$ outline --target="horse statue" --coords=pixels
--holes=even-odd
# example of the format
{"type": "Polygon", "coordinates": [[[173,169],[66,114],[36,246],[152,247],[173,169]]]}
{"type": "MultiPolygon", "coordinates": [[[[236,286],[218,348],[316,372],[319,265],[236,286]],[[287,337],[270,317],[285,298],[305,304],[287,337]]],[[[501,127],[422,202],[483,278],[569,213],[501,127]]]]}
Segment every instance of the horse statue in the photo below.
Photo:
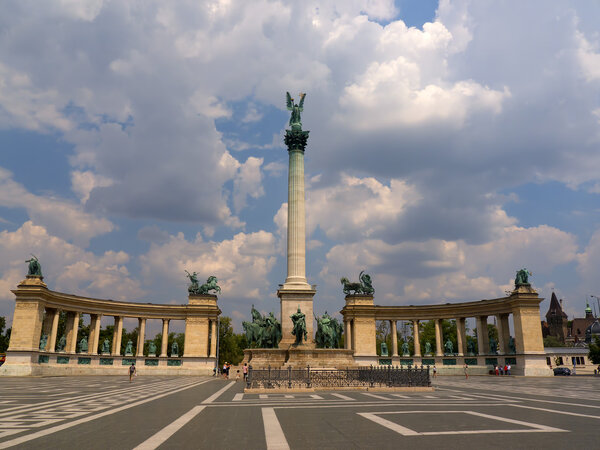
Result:
{"type": "Polygon", "coordinates": [[[282,336],[281,324],[275,317],[272,312],[267,316],[262,316],[258,310],[252,305],[251,313],[252,317],[252,322],[242,322],[242,324],[246,337],[249,346],[257,348],[278,348],[278,344],[282,336]]]}
{"type": "Polygon", "coordinates": [[[220,293],[221,292],[221,288],[217,285],[218,279],[214,276],[209,276],[206,283],[202,284],[199,288],[199,292],[201,295],[204,294],[209,294],[209,291],[213,290],[220,293]]]}
{"type": "Polygon", "coordinates": [[[359,277],[360,282],[350,282],[347,277],[342,277],[340,281],[343,286],[343,290],[344,294],[349,295],[352,293],[356,295],[357,294],[362,294],[371,295],[374,293],[374,289],[372,285],[372,281],[370,276],[361,271],[359,277]]]}

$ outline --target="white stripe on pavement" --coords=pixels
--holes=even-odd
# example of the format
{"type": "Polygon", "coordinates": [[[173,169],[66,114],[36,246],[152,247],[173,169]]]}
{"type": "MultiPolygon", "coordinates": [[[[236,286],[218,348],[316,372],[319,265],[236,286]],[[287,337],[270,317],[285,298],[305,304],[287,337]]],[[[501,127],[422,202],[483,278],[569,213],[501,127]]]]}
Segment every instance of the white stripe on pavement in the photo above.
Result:
{"type": "Polygon", "coordinates": [[[235,384],[235,381],[232,381],[221,389],[203,401],[202,404],[212,403],[215,400],[224,392],[235,384]]]}
{"type": "Polygon", "coordinates": [[[364,395],[379,399],[384,400],[390,400],[389,398],[379,395],[368,393],[361,393],[364,395]]]}
{"type": "Polygon", "coordinates": [[[203,410],[207,407],[205,406],[196,406],[170,424],[165,427],[138,446],[133,449],[136,450],[153,450],[157,448],[167,440],[174,434],[203,410]]]}
{"type": "Polygon", "coordinates": [[[273,408],[262,408],[262,413],[267,449],[268,450],[289,450],[289,446],[273,408]]]}
{"type": "Polygon", "coordinates": [[[236,393],[233,399],[233,401],[241,401],[243,398],[244,394],[242,393],[236,393]]]}
{"type": "Polygon", "coordinates": [[[343,394],[333,393],[331,395],[339,398],[343,400],[352,401],[356,400],[352,398],[344,395],[343,394]]]}

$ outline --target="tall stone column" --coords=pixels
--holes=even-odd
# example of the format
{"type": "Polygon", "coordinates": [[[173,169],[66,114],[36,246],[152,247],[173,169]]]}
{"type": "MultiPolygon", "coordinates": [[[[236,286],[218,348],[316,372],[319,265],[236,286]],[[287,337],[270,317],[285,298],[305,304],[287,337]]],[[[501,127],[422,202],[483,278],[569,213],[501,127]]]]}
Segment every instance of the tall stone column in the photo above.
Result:
{"type": "Polygon", "coordinates": [[[212,318],[211,323],[211,336],[210,357],[216,358],[217,348],[217,342],[218,340],[217,335],[218,331],[217,326],[217,320],[212,318]]]}
{"type": "Polygon", "coordinates": [[[65,351],[71,353],[75,353],[77,346],[77,339],[79,320],[79,312],[68,312],[67,316],[66,331],[66,346],[65,351]]]}
{"type": "Polygon", "coordinates": [[[498,340],[498,354],[502,355],[509,353],[508,346],[509,341],[510,337],[510,332],[508,319],[509,315],[507,314],[499,314],[495,317],[497,317],[498,340]]]}
{"type": "Polygon", "coordinates": [[[161,347],[161,351],[160,356],[163,357],[167,357],[168,346],[169,324],[169,319],[163,319],[162,334],[161,347]]]}
{"type": "Polygon", "coordinates": [[[141,357],[145,356],[144,355],[143,350],[144,352],[145,333],[146,319],[144,318],[139,318],[139,329],[137,347],[136,352],[136,356],[141,357]]]}
{"type": "Polygon", "coordinates": [[[280,346],[284,347],[295,342],[295,336],[291,334],[293,326],[290,316],[300,310],[305,316],[308,345],[314,345],[313,328],[313,298],[316,292],[308,282],[306,278],[305,266],[306,262],[305,207],[304,160],[304,154],[309,132],[301,129],[300,117],[301,105],[294,105],[291,125],[292,130],[286,130],[285,142],[288,149],[289,161],[288,187],[287,276],[284,283],[276,293],[280,299],[281,311],[282,337],[280,346]]]}
{"type": "Polygon", "coordinates": [[[46,349],[46,351],[54,352],[55,350],[57,336],[58,324],[60,315],[60,311],[57,309],[55,309],[53,314],[50,333],[46,349]]]}
{"type": "Polygon", "coordinates": [[[441,319],[435,319],[435,327],[436,349],[436,356],[443,356],[442,345],[442,336],[441,323],[441,319]]]}
{"type": "Polygon", "coordinates": [[[124,318],[120,316],[114,316],[114,326],[113,341],[112,354],[117,356],[121,355],[121,348],[122,334],[123,324],[124,318]]]}
{"type": "Polygon", "coordinates": [[[398,353],[398,342],[397,329],[397,325],[395,320],[390,320],[390,324],[392,341],[392,356],[395,357],[399,356],[398,353]]]}
{"type": "MultiPolygon", "coordinates": [[[[45,312],[44,319],[42,325],[42,335],[45,335],[47,339],[49,336],[51,331],[54,312],[55,310],[53,309],[45,308],[45,312]]],[[[46,342],[46,348],[40,350],[46,350],[47,346],[48,346],[48,342],[46,342]]]]}
{"type": "Polygon", "coordinates": [[[412,321],[413,325],[413,332],[414,352],[414,356],[416,357],[420,357],[421,355],[420,341],[419,330],[419,322],[418,320],[414,320],[412,321]]]}
{"type": "Polygon", "coordinates": [[[90,327],[90,336],[88,348],[90,354],[94,355],[98,354],[99,337],[100,333],[101,323],[101,314],[91,314],[90,327]]]}
{"type": "Polygon", "coordinates": [[[458,356],[464,356],[466,353],[466,320],[467,319],[463,318],[456,319],[457,333],[457,345],[458,349],[457,350],[458,356]]]}
{"type": "Polygon", "coordinates": [[[344,344],[344,348],[347,349],[352,349],[352,335],[351,324],[351,320],[345,320],[344,323],[345,329],[344,344]]]}
{"type": "Polygon", "coordinates": [[[485,355],[489,353],[489,338],[487,324],[487,316],[478,316],[477,319],[477,329],[478,351],[479,355],[485,355]]]}

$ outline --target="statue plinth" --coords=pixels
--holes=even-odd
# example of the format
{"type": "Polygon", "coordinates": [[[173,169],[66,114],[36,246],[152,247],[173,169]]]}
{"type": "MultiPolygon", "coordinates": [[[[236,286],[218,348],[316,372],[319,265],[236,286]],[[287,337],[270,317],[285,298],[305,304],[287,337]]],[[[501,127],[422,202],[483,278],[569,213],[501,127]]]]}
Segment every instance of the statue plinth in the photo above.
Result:
{"type": "Polygon", "coordinates": [[[20,282],[18,286],[20,287],[23,286],[37,286],[46,288],[47,287],[46,283],[43,282],[43,276],[35,275],[27,275],[25,279],[20,282]]]}
{"type": "Polygon", "coordinates": [[[521,284],[517,286],[514,287],[516,288],[512,291],[511,295],[520,294],[534,294],[538,295],[536,290],[532,288],[531,284],[527,283],[528,284],[521,284]]]}
{"type": "Polygon", "coordinates": [[[346,306],[364,306],[362,305],[372,306],[374,303],[374,296],[371,294],[348,294],[345,298],[346,306]]]}
{"type": "Polygon", "coordinates": [[[201,295],[188,295],[188,305],[205,305],[216,306],[218,298],[217,295],[211,294],[205,294],[201,295]]]}
{"type": "Polygon", "coordinates": [[[311,288],[307,289],[278,289],[277,294],[280,300],[281,314],[282,336],[279,346],[283,348],[287,348],[296,342],[296,338],[292,333],[293,323],[290,317],[300,308],[301,312],[305,314],[306,327],[307,333],[307,340],[303,343],[314,346],[313,319],[313,298],[317,290],[311,288]]]}

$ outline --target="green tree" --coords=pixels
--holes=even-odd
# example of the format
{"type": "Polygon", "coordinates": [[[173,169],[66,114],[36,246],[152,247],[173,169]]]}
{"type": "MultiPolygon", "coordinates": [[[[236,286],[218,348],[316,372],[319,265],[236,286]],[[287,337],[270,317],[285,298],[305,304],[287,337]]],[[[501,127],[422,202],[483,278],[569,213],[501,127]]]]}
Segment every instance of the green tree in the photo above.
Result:
{"type": "Polygon", "coordinates": [[[543,339],[544,348],[545,347],[565,347],[565,344],[558,339],[557,337],[553,336],[547,336],[547,337],[543,339]]]}
{"type": "Polygon", "coordinates": [[[231,324],[231,318],[226,316],[221,316],[219,324],[219,359],[218,363],[220,367],[226,362],[235,365],[239,364],[242,360],[244,355],[243,352],[244,348],[247,348],[247,341],[244,333],[236,334],[233,332],[233,328],[231,324]]]}
{"type": "Polygon", "coordinates": [[[11,328],[7,329],[6,332],[4,331],[6,326],[6,321],[5,317],[0,317],[0,353],[5,353],[8,347],[10,339],[11,329],[11,328]]]}
{"type": "Polygon", "coordinates": [[[590,360],[593,364],[600,364],[600,339],[596,338],[594,343],[591,343],[589,347],[589,354],[588,356],[590,360]]]}
{"type": "Polygon", "coordinates": [[[382,320],[376,322],[376,349],[377,355],[381,356],[381,343],[385,342],[388,348],[388,355],[391,355],[392,350],[391,343],[392,338],[388,320],[382,320]]]}
{"type": "MultiPolygon", "coordinates": [[[[420,327],[421,331],[420,336],[421,351],[423,355],[425,351],[425,343],[429,342],[434,353],[436,349],[435,326],[435,322],[434,319],[429,321],[420,323],[420,327]]],[[[455,320],[450,320],[442,319],[441,322],[442,340],[441,345],[443,351],[445,342],[450,339],[453,344],[453,348],[457,350],[457,337],[456,324],[455,320]]]]}

